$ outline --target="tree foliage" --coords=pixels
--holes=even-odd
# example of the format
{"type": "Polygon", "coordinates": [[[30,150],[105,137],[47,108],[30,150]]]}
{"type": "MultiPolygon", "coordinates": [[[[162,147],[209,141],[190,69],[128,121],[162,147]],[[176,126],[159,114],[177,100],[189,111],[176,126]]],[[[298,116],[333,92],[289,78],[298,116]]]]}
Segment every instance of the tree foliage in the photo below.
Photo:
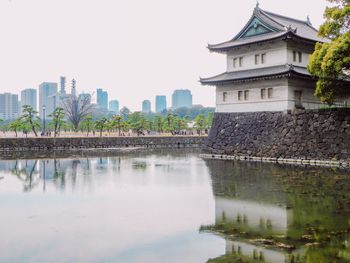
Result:
{"type": "Polygon", "coordinates": [[[65,113],[63,108],[59,107],[55,109],[53,113],[48,116],[52,117],[51,125],[53,126],[54,133],[54,137],[56,137],[59,133],[61,129],[62,126],[66,123],[64,119],[65,117],[65,113]]]}
{"type": "Polygon", "coordinates": [[[100,137],[102,137],[102,133],[106,128],[108,125],[108,119],[105,117],[101,118],[101,119],[96,121],[94,127],[95,125],[95,129],[97,129],[100,133],[100,137]]]}
{"type": "Polygon", "coordinates": [[[334,5],[331,7],[327,7],[324,14],[326,20],[319,30],[319,35],[330,39],[330,43],[317,43],[314,52],[310,58],[308,69],[311,74],[319,79],[316,88],[315,95],[321,98],[322,101],[327,103],[332,104],[336,98],[350,95],[350,86],[349,82],[343,81],[350,78],[350,0],[327,0],[334,5]]]}
{"type": "Polygon", "coordinates": [[[38,116],[37,115],[38,112],[34,110],[31,106],[27,105],[24,105],[23,108],[23,113],[21,119],[23,122],[23,124],[27,125],[32,130],[36,137],[38,136],[37,133],[36,129],[40,128],[40,120],[38,116]]]}

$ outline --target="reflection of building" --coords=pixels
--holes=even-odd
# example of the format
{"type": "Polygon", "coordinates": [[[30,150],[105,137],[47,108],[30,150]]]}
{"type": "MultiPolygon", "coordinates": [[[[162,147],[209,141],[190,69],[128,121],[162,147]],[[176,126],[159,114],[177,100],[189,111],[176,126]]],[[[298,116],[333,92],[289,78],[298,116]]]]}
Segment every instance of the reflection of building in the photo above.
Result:
{"type": "Polygon", "coordinates": [[[192,95],[190,90],[186,89],[184,90],[175,90],[172,95],[172,108],[175,109],[183,107],[190,108],[192,107],[192,95]]]}
{"type": "MultiPolygon", "coordinates": [[[[337,207],[344,207],[344,193],[350,191],[349,187],[346,183],[340,188],[335,176],[338,172],[320,168],[286,167],[281,165],[227,161],[213,160],[204,160],[211,174],[215,201],[215,225],[210,228],[224,233],[229,229],[234,229],[236,238],[226,241],[226,253],[236,252],[249,257],[255,257],[261,253],[266,262],[296,262],[291,259],[297,255],[303,255],[308,252],[303,245],[315,241],[310,233],[310,228],[317,229],[327,229],[327,231],[316,232],[318,240],[329,240],[329,231],[338,232],[348,228],[348,213],[341,209],[337,212],[337,207]],[[253,240],[270,240],[278,242],[281,236],[284,246],[299,244],[291,255],[284,250],[274,250],[274,244],[269,248],[253,240]],[[337,213],[343,213],[342,217],[333,216],[337,213]],[[312,241],[302,238],[309,235],[312,241]],[[337,194],[333,189],[343,189],[337,194]]],[[[322,262],[332,262],[326,259],[322,262]]]]}
{"type": "Polygon", "coordinates": [[[288,254],[282,251],[265,248],[261,246],[254,245],[247,242],[237,241],[228,241],[227,239],[226,244],[226,253],[239,253],[245,256],[255,258],[259,258],[260,256],[262,262],[275,263],[280,263],[289,262],[287,261],[288,257],[288,254]]]}
{"type": "Polygon", "coordinates": [[[166,100],[166,96],[161,95],[157,95],[159,96],[156,96],[156,112],[159,113],[164,112],[162,111],[166,110],[167,106],[166,100]]]}

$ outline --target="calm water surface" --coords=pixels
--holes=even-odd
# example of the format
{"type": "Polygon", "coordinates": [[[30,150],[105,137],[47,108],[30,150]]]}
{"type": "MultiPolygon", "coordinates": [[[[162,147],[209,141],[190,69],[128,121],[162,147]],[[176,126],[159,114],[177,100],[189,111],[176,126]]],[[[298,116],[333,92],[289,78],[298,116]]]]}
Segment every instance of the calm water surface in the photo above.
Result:
{"type": "Polygon", "coordinates": [[[238,257],[247,262],[323,262],[350,262],[349,238],[350,208],[350,178],[346,170],[338,170],[212,160],[202,160],[197,152],[171,151],[143,152],[106,154],[102,157],[87,157],[77,155],[73,158],[52,157],[9,160],[0,160],[0,262],[182,262],[233,262],[238,257]]]}

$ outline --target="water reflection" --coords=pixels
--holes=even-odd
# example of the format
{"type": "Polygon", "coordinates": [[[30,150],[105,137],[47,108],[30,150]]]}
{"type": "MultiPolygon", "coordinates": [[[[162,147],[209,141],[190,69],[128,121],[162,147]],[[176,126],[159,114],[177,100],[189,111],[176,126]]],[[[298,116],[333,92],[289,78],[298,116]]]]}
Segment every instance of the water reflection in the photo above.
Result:
{"type": "Polygon", "coordinates": [[[226,256],[220,257],[210,262],[218,262],[240,258],[244,261],[259,260],[267,262],[348,262],[350,258],[350,250],[348,246],[350,223],[350,188],[348,171],[305,167],[211,160],[205,160],[212,178],[215,201],[215,225],[205,226],[201,229],[223,233],[226,237],[226,256]]]}
{"type": "Polygon", "coordinates": [[[209,262],[271,262],[275,263],[318,262],[350,262],[350,256],[350,177],[348,171],[344,170],[213,160],[201,160],[196,153],[166,150],[162,151],[104,154],[95,157],[80,154],[71,159],[66,156],[0,161],[0,207],[1,223],[0,262],[178,262],[205,262],[210,258],[209,262]]]}
{"type": "Polygon", "coordinates": [[[201,225],[214,223],[214,205],[210,178],[206,166],[196,153],[174,153],[141,152],[130,154],[119,154],[110,156],[62,158],[26,160],[16,160],[0,161],[0,177],[5,177],[0,182],[0,211],[1,217],[0,262],[159,262],[204,262],[209,258],[224,253],[224,240],[212,234],[202,234],[198,231],[201,225]]]}

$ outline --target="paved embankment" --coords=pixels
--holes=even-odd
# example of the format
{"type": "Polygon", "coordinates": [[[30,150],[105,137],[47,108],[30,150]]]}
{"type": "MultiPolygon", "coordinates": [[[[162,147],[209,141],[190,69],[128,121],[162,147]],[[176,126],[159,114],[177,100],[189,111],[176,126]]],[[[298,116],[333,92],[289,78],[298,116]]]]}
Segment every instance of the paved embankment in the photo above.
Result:
{"type": "Polygon", "coordinates": [[[160,137],[152,136],[142,136],[138,137],[82,137],[68,138],[64,137],[50,138],[46,137],[30,138],[0,138],[0,151],[14,151],[49,150],[81,149],[96,148],[113,148],[136,147],[161,148],[197,148],[201,147],[205,144],[207,137],[205,136],[158,136],[160,137]]]}

